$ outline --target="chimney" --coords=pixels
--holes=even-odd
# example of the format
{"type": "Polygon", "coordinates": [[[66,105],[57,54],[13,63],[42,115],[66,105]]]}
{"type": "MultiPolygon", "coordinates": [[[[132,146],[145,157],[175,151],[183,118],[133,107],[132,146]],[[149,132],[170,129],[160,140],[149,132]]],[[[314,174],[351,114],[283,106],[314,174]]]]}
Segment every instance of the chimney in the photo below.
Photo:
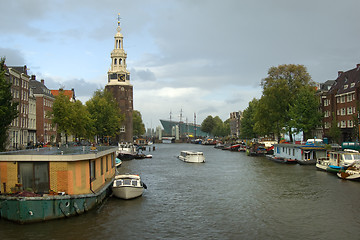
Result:
{"type": "Polygon", "coordinates": [[[44,86],[44,79],[41,79],[41,82],[44,86]]]}
{"type": "Polygon", "coordinates": [[[36,80],[36,75],[31,75],[31,80],[36,80]]]}
{"type": "Polygon", "coordinates": [[[340,77],[343,72],[344,71],[338,71],[338,77],[340,77]]]}
{"type": "Polygon", "coordinates": [[[360,64],[357,64],[356,66],[358,71],[360,68],[360,64]]]}

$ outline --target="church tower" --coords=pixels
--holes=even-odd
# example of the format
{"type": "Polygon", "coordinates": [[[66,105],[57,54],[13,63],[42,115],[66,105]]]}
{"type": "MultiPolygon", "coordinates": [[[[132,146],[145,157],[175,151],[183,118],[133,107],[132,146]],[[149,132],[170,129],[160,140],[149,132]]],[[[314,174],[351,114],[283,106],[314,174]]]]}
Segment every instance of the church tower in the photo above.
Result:
{"type": "Polygon", "coordinates": [[[124,50],[123,45],[123,36],[121,32],[120,23],[120,13],[118,16],[118,23],[117,32],[114,37],[115,41],[114,48],[111,54],[111,67],[108,73],[108,82],[105,89],[111,92],[117,103],[121,111],[121,113],[125,115],[125,119],[122,126],[120,128],[120,134],[117,139],[120,142],[133,142],[133,119],[132,115],[133,111],[133,87],[130,83],[130,72],[126,68],[126,61],[127,55],[124,50]]]}

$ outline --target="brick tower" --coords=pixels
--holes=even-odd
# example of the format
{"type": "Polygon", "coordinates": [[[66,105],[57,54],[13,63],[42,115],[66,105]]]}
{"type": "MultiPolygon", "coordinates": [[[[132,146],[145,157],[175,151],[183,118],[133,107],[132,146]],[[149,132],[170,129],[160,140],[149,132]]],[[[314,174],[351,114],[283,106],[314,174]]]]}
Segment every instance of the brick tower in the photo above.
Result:
{"type": "Polygon", "coordinates": [[[120,127],[120,134],[117,138],[117,141],[122,142],[133,142],[133,119],[132,115],[133,111],[133,87],[130,83],[130,72],[126,68],[126,61],[127,55],[123,48],[123,36],[121,32],[120,23],[120,13],[118,16],[118,23],[117,32],[114,37],[115,41],[114,49],[111,53],[111,67],[108,73],[108,82],[105,89],[111,92],[113,96],[116,100],[121,111],[121,113],[125,115],[125,119],[123,123],[120,127]]]}

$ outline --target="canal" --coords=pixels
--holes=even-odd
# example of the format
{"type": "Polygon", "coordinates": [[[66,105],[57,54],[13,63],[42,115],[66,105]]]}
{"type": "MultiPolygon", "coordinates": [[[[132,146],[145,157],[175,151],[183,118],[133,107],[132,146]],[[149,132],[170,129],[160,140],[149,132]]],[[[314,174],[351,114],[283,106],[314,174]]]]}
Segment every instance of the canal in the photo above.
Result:
{"type": "Polygon", "coordinates": [[[360,183],[342,180],[325,172],[317,171],[315,166],[285,165],[273,162],[263,157],[248,157],[244,153],[224,151],[208,146],[185,144],[158,144],[155,151],[151,151],[153,159],[133,160],[124,162],[119,172],[139,174],[148,187],[143,196],[133,200],[122,200],[110,197],[96,209],[76,217],[26,225],[20,225],[0,219],[0,239],[92,239],[261,239],[356,239],[360,228],[360,183]],[[175,158],[182,150],[194,150],[203,151],[207,162],[202,164],[185,163],[175,158]]]}

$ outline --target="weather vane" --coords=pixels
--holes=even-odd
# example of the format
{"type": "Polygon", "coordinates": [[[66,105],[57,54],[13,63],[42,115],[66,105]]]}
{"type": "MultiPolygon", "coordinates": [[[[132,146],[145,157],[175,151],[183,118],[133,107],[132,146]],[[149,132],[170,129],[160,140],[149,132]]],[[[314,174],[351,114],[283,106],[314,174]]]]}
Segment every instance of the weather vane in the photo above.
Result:
{"type": "Polygon", "coordinates": [[[118,13],[118,18],[117,16],[118,24],[119,28],[120,26],[120,21],[121,17],[120,19],[120,13],[118,13]]]}

